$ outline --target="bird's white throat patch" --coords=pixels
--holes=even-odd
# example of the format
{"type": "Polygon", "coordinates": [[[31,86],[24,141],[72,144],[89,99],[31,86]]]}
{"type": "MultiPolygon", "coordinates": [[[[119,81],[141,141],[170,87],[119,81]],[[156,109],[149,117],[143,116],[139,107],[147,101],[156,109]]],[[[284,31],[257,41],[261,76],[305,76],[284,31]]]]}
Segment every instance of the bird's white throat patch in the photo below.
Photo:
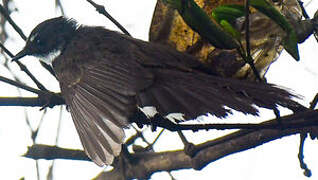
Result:
{"type": "Polygon", "coordinates": [[[38,59],[39,57],[41,61],[49,65],[52,65],[52,63],[54,60],[55,59],[61,54],[61,50],[59,49],[52,51],[46,55],[42,56],[38,56],[38,59]]]}

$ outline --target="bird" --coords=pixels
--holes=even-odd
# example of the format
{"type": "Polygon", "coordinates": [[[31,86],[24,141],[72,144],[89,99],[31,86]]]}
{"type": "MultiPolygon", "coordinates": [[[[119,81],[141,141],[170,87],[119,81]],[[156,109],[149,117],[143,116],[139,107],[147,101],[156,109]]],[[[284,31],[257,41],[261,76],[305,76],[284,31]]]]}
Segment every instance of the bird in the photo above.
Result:
{"type": "Polygon", "coordinates": [[[61,93],[70,112],[85,152],[91,160],[100,166],[111,165],[115,157],[119,156],[125,136],[124,129],[129,127],[133,116],[145,108],[149,107],[161,116],[166,117],[172,113],[180,113],[184,121],[194,119],[202,115],[210,114],[223,119],[234,110],[247,114],[258,115],[258,107],[273,109],[279,105],[285,107],[296,107],[300,105],[292,99],[297,96],[285,89],[275,85],[261,82],[252,82],[229,78],[224,78],[219,76],[191,55],[179,52],[173,48],[154,43],[143,41],[100,26],[89,26],[80,24],[74,19],[61,16],[46,20],[35,27],[31,32],[23,49],[13,57],[11,61],[17,61],[27,55],[37,57],[52,67],[59,82],[61,93]]]}

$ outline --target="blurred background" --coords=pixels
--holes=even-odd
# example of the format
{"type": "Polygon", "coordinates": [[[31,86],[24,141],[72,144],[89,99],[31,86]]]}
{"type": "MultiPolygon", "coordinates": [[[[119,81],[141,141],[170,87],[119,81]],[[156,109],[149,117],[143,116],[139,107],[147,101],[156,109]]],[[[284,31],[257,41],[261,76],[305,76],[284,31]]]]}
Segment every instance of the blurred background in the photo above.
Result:
{"type": "MultiPolygon", "coordinates": [[[[57,145],[61,147],[75,149],[82,149],[81,145],[69,113],[65,110],[65,106],[56,106],[40,112],[38,107],[10,107],[0,106],[1,115],[0,130],[0,179],[90,179],[97,176],[100,172],[111,169],[111,167],[101,168],[91,162],[67,160],[55,160],[52,168],[53,161],[43,160],[36,161],[21,156],[27,151],[27,147],[35,143],[51,145],[57,145]],[[34,143],[31,137],[31,130],[35,130],[40,127],[34,143]]],[[[303,175],[303,171],[299,166],[298,156],[299,140],[299,134],[276,140],[253,149],[231,155],[211,163],[201,171],[189,170],[180,170],[169,173],[161,172],[153,174],[150,179],[173,179],[195,179],[257,179],[261,180],[274,179],[286,179],[295,180],[308,179],[303,175]]],[[[58,1],[48,0],[12,0],[1,3],[7,4],[10,11],[10,16],[26,35],[39,23],[47,19],[59,16],[64,13],[68,17],[73,18],[82,24],[104,26],[109,29],[118,30],[108,19],[96,12],[94,7],[84,0],[62,0],[58,1]]],[[[318,90],[318,65],[317,56],[318,46],[314,37],[310,37],[305,43],[299,45],[300,57],[300,62],[294,61],[290,55],[283,51],[278,61],[273,63],[266,75],[267,81],[292,90],[303,97],[299,102],[308,107],[318,90]]],[[[130,32],[133,37],[147,41],[151,21],[155,6],[157,0],[95,0],[94,2],[105,6],[106,10],[130,32]]],[[[46,88],[55,92],[59,92],[58,82],[32,57],[26,57],[21,60],[46,88]]],[[[3,53],[0,56],[0,75],[5,77],[23,82],[35,88],[33,82],[19,68],[15,63],[11,63],[3,53]]],[[[203,117],[200,122],[261,122],[275,117],[272,111],[261,109],[261,116],[257,118],[236,113],[225,120],[219,120],[214,117],[203,117]]],[[[6,47],[14,54],[24,46],[24,42],[7,22],[1,28],[1,39],[6,47]]],[[[154,151],[162,151],[182,149],[183,145],[176,133],[164,131],[154,146],[154,151]]],[[[304,150],[305,160],[312,172],[312,179],[318,179],[318,160],[317,156],[318,148],[317,142],[307,139],[304,150]]],[[[210,130],[211,131],[184,132],[190,142],[198,143],[232,132],[228,130],[224,131],[210,130]]],[[[0,81],[0,96],[29,96],[34,97],[35,95],[0,81]]],[[[318,2],[314,0],[305,0],[304,5],[311,18],[318,8],[318,2]]],[[[142,133],[150,143],[155,139],[161,130],[160,128],[154,133],[148,128],[144,128],[142,133]]],[[[127,138],[137,132],[132,128],[127,131],[127,138]]],[[[282,115],[290,113],[287,109],[280,109],[282,115]]],[[[138,140],[137,144],[145,146],[145,142],[138,140]]],[[[2,16],[1,22],[5,21],[2,16]]]]}

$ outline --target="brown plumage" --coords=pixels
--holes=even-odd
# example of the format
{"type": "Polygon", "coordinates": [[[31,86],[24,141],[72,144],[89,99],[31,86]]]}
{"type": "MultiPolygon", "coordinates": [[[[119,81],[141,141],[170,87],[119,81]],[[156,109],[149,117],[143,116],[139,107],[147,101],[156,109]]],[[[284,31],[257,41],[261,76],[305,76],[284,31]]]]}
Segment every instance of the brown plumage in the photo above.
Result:
{"type": "MultiPolygon", "coordinates": [[[[59,80],[62,94],[68,106],[85,151],[92,160],[99,165],[111,164],[114,157],[119,155],[124,137],[123,129],[129,125],[128,121],[140,107],[154,106],[162,116],[177,112],[184,114],[185,120],[193,119],[200,115],[210,113],[218,117],[225,117],[233,109],[248,114],[257,115],[258,111],[254,105],[267,108],[273,108],[279,105],[284,106],[295,107],[299,104],[290,99],[293,95],[287,91],[270,84],[245,82],[240,80],[222,78],[217,76],[193,57],[159,45],[131,38],[121,34],[99,27],[77,26],[74,21],[61,17],[45,21],[45,27],[52,26],[44,29],[42,25],[37,26],[32,32],[25,48],[17,55],[15,60],[25,55],[47,56],[49,52],[60,52],[58,56],[53,59],[53,68],[59,80]],[[34,42],[42,34],[50,34],[49,42],[60,37],[66,39],[62,46],[46,47],[48,53],[29,52],[30,46],[37,46],[34,42]],[[52,35],[49,31],[54,31],[52,35]]],[[[47,42],[43,44],[55,44],[47,42]]]]}

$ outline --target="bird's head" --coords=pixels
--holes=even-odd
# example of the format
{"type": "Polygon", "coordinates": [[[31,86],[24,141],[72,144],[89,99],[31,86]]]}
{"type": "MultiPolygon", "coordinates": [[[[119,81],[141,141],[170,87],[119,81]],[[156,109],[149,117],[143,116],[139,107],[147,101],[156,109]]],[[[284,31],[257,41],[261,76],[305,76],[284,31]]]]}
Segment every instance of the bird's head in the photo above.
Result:
{"type": "Polygon", "coordinates": [[[60,54],[63,49],[67,43],[74,35],[78,26],[76,21],[72,19],[68,19],[63,16],[47,20],[41,23],[34,28],[27,39],[25,47],[18,53],[12,58],[12,61],[16,61],[23,57],[27,55],[35,56],[41,58],[45,63],[51,64],[55,57],[60,54]]]}

